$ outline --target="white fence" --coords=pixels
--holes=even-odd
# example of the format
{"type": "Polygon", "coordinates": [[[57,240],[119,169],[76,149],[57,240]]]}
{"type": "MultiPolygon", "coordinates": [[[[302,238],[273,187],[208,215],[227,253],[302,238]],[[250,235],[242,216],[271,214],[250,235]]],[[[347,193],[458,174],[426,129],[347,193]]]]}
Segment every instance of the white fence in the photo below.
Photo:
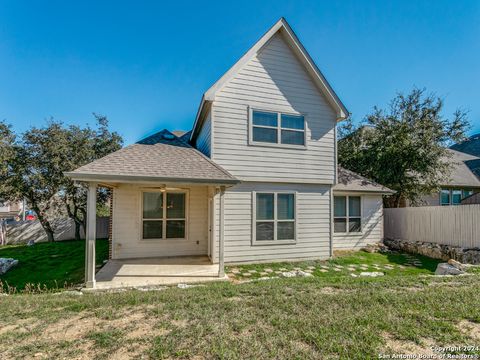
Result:
{"type": "MultiPolygon", "coordinates": [[[[8,244],[26,243],[30,240],[34,240],[36,242],[47,241],[47,236],[40,223],[37,219],[36,221],[20,221],[7,224],[6,239],[8,244]]],[[[54,231],[54,239],[57,241],[75,239],[75,228],[74,221],[69,218],[55,219],[52,223],[54,231]]],[[[96,234],[97,238],[108,238],[109,218],[107,217],[98,217],[96,225],[96,234]]],[[[84,232],[82,227],[81,230],[81,237],[84,238],[84,232]]]]}
{"type": "Polygon", "coordinates": [[[407,208],[394,208],[384,209],[384,234],[385,238],[405,240],[413,242],[420,241],[469,248],[480,247],[480,204],[474,205],[446,206],[411,207],[407,208]]]}

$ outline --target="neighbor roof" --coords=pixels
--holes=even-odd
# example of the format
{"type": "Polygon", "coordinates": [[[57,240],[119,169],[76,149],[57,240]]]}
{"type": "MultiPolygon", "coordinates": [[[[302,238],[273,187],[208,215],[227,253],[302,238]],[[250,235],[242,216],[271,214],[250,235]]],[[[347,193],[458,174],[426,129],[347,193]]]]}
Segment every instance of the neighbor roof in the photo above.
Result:
{"type": "Polygon", "coordinates": [[[465,153],[475,156],[480,157],[480,133],[479,133],[469,137],[469,138],[457,144],[451,145],[451,149],[465,153]]]}
{"type": "Polygon", "coordinates": [[[337,184],[333,188],[334,191],[342,191],[367,192],[389,194],[395,193],[396,192],[386,187],[368,179],[356,173],[346,169],[338,166],[338,175],[337,184]]]}
{"type": "Polygon", "coordinates": [[[480,181],[478,177],[476,177],[480,175],[480,158],[465,153],[450,149],[448,150],[452,156],[443,160],[452,162],[452,167],[451,172],[447,181],[441,185],[448,186],[457,186],[480,187],[480,181]]]}
{"type": "Polygon", "coordinates": [[[163,130],[140,141],[135,144],[128,146],[66,174],[74,180],[87,181],[155,181],[196,183],[234,184],[240,182],[217,164],[210,160],[200,152],[167,130],[163,130]]]}
{"type": "Polygon", "coordinates": [[[191,139],[196,134],[195,130],[202,117],[204,105],[215,100],[215,95],[227,82],[233,78],[240,69],[262,49],[277,32],[284,34],[284,38],[310,75],[313,81],[325,96],[330,105],[336,110],[338,120],[346,119],[349,115],[349,112],[308,53],[284,17],[282,17],[219,79],[206,91],[202,97],[193,128],[191,139]]]}

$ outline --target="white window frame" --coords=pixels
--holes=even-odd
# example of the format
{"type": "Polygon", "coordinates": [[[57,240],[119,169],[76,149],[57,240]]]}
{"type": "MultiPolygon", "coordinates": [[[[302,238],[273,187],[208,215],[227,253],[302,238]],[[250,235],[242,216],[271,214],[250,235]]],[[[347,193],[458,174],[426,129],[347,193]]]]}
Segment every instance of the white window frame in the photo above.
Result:
{"type": "MultiPolygon", "coordinates": [[[[333,209],[333,226],[332,230],[334,235],[362,235],[364,230],[363,215],[363,196],[358,194],[334,194],[334,199],[337,197],[346,197],[346,216],[335,216],[335,209],[333,209]],[[352,218],[360,218],[360,222],[361,228],[359,232],[354,232],[349,231],[349,197],[360,197],[360,216],[352,216],[352,218]],[[335,232],[335,218],[346,218],[346,232],[335,232]]],[[[332,205],[335,206],[335,200],[332,205]]]]}
{"type": "Polygon", "coordinates": [[[281,148],[300,149],[305,150],[307,147],[307,122],[306,120],[307,116],[305,113],[287,112],[280,112],[276,110],[255,108],[249,106],[248,111],[248,119],[249,130],[248,139],[248,144],[254,146],[260,146],[281,148]],[[275,129],[277,130],[277,142],[275,143],[256,141],[253,140],[253,129],[254,127],[258,128],[275,129]],[[253,112],[255,111],[276,114],[277,118],[277,126],[253,125],[253,112]],[[303,132],[304,136],[304,145],[286,144],[281,143],[281,133],[282,129],[290,131],[303,132]],[[281,126],[281,115],[303,116],[304,128],[303,130],[297,129],[285,128],[281,126]]]}
{"type": "Polygon", "coordinates": [[[188,220],[189,208],[189,191],[185,189],[179,190],[173,190],[167,189],[163,191],[156,189],[147,189],[141,190],[140,195],[140,232],[139,237],[141,241],[163,241],[188,240],[189,218],[188,220]],[[162,193],[163,199],[162,218],[153,218],[143,219],[143,211],[144,193],[162,193]],[[172,193],[180,193],[185,195],[185,218],[167,218],[167,214],[166,199],[167,195],[172,193]],[[143,238],[143,221],[162,221],[162,238],[143,238]],[[181,220],[185,221],[185,237],[181,238],[166,238],[167,225],[167,221],[174,221],[176,220],[181,220]]]}
{"type": "Polygon", "coordinates": [[[297,237],[298,223],[298,209],[297,200],[298,196],[296,191],[267,191],[253,191],[252,194],[252,245],[258,246],[265,245],[273,245],[292,244],[296,244],[298,236],[297,237]],[[274,219],[270,220],[257,220],[256,215],[256,202],[257,194],[274,194],[274,219]],[[294,198],[294,220],[279,220],[277,217],[277,203],[278,194],[292,194],[294,198]],[[274,240],[256,240],[256,226],[257,222],[274,222],[274,240]],[[277,239],[277,222],[294,222],[294,239],[290,239],[280,240],[277,239]]]}

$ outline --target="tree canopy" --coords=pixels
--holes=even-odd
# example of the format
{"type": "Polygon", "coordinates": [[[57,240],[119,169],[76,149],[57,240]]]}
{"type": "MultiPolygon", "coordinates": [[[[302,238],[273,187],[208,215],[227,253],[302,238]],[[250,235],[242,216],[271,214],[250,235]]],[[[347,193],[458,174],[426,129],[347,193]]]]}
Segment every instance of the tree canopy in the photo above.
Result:
{"type": "MultiPolygon", "coordinates": [[[[78,228],[83,224],[86,204],[86,196],[85,187],[80,184],[76,184],[68,178],[64,174],[120,148],[124,142],[118,133],[109,131],[106,117],[94,114],[97,124],[96,128],[73,126],[66,127],[63,123],[51,120],[43,127],[33,127],[20,136],[16,136],[5,122],[0,122],[0,155],[2,162],[0,166],[0,198],[13,201],[26,199],[29,207],[34,210],[46,234],[49,241],[53,241],[54,230],[51,220],[60,213],[66,213],[75,221],[77,237],[80,233],[78,228]]],[[[105,202],[107,198],[105,191],[99,191],[99,197],[100,203],[105,202]]]]}
{"type": "Polygon", "coordinates": [[[385,206],[397,207],[406,200],[417,204],[421,196],[437,190],[445,178],[449,176],[451,167],[450,156],[447,147],[451,142],[461,141],[469,125],[465,111],[457,110],[451,119],[446,119],[442,114],[443,100],[433,94],[426,94],[425,89],[413,89],[408,95],[398,94],[392,101],[388,109],[384,110],[375,107],[372,113],[368,115],[361,126],[355,126],[351,119],[339,128],[338,160],[341,165],[396,191],[395,194],[385,199],[385,206]]]}

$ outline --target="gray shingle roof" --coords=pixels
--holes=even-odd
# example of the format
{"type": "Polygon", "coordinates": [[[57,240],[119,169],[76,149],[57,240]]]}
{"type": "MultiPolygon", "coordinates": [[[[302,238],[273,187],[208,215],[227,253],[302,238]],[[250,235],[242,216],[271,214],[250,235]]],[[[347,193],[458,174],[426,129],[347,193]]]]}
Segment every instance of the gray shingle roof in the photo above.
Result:
{"type": "Polygon", "coordinates": [[[469,137],[469,138],[462,142],[451,146],[451,149],[472,155],[478,157],[480,157],[480,133],[475,134],[469,137]]]}
{"type": "Polygon", "coordinates": [[[451,158],[447,158],[444,160],[452,162],[452,167],[451,172],[449,175],[449,179],[442,185],[449,186],[463,186],[480,187],[480,179],[476,177],[480,175],[480,158],[461,152],[455,150],[449,149],[449,151],[451,154],[451,158]]]}
{"type": "Polygon", "coordinates": [[[149,179],[161,181],[181,181],[197,183],[222,183],[227,184],[239,182],[236,178],[190,145],[167,130],[163,130],[134,144],[121,149],[102,158],[85,165],[67,174],[72,178],[78,180],[100,179],[111,180],[118,178],[135,180],[140,179],[145,180],[149,179]]]}
{"type": "Polygon", "coordinates": [[[356,173],[346,169],[338,166],[338,182],[333,188],[334,191],[347,191],[370,192],[375,192],[379,193],[390,194],[394,193],[394,191],[386,187],[368,179],[356,173]]]}

